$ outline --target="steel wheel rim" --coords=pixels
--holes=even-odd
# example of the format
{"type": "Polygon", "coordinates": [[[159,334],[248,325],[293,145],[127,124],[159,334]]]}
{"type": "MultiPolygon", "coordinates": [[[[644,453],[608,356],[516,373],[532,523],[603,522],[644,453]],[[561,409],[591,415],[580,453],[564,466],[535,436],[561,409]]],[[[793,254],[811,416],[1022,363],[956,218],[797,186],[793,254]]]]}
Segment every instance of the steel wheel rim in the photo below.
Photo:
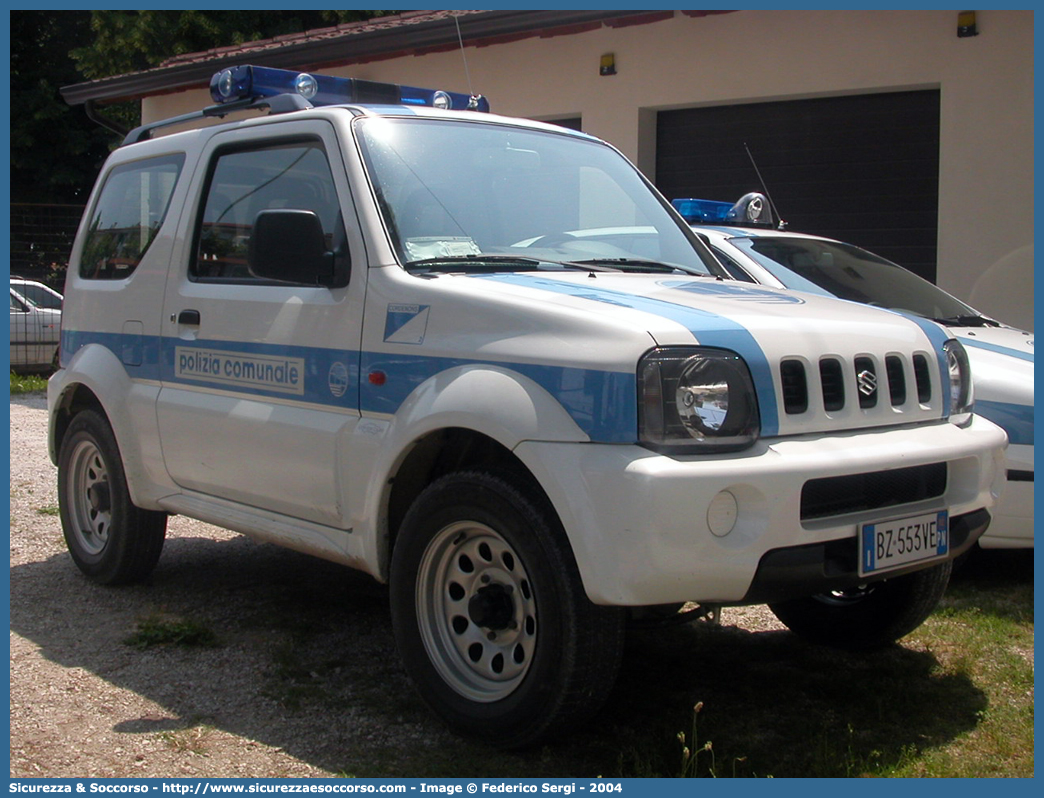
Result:
{"type": "Polygon", "coordinates": [[[419,630],[430,660],[446,684],[459,694],[471,700],[486,703],[500,700],[510,695],[523,681],[531,665],[537,641],[537,609],[531,581],[520,559],[510,544],[490,527],[476,522],[464,521],[448,525],[438,532],[426,548],[418,570],[416,600],[419,630]]]}
{"type": "Polygon", "coordinates": [[[69,470],[70,478],[67,490],[67,496],[72,524],[72,532],[83,551],[95,557],[104,550],[108,542],[112,518],[109,473],[99,448],[91,441],[80,441],[75,447],[70,458],[69,470]]]}

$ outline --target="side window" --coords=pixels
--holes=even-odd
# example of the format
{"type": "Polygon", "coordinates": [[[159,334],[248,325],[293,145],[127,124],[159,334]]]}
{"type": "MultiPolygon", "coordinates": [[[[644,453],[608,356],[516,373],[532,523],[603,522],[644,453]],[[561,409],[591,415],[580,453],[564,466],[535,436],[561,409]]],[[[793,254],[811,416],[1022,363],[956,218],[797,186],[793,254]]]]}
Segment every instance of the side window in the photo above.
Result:
{"type": "Polygon", "coordinates": [[[247,256],[255,218],[261,211],[273,209],[309,210],[315,212],[321,221],[328,249],[338,253],[345,252],[346,240],[333,178],[325,151],[318,141],[296,141],[288,144],[270,145],[248,150],[238,149],[218,153],[212,163],[202,213],[198,221],[195,255],[190,265],[190,275],[193,279],[213,281],[259,281],[248,269],[247,256]]]}
{"type": "Polygon", "coordinates": [[[184,155],[176,154],[116,166],[107,176],[98,200],[92,212],[89,229],[81,257],[80,276],[89,279],[123,279],[133,272],[150,246],[164,219],[184,160],[184,155]]]}

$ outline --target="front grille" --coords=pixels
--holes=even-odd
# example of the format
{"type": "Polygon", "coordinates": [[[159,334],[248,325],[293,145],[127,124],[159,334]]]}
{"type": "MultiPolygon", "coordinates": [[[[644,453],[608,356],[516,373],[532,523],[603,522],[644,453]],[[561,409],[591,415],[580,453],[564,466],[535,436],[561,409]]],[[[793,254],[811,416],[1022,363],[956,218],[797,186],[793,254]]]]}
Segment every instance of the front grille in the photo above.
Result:
{"type": "Polygon", "coordinates": [[[921,354],[916,354],[913,359],[914,370],[918,394],[918,401],[923,404],[927,404],[931,399],[931,387],[929,363],[926,357],[921,354]]]}
{"type": "Polygon", "coordinates": [[[852,386],[860,408],[868,411],[880,405],[902,408],[909,399],[907,363],[912,363],[917,399],[923,405],[931,403],[932,393],[930,361],[924,354],[916,354],[908,361],[899,355],[889,355],[884,358],[884,369],[880,371],[877,360],[864,354],[847,362],[837,357],[824,357],[818,363],[819,381],[818,387],[811,382],[804,363],[797,359],[785,359],[780,362],[779,371],[784,413],[788,415],[799,415],[807,412],[812,404],[816,387],[821,391],[822,409],[827,412],[843,411],[848,401],[846,383],[852,386]],[[883,401],[886,395],[888,405],[883,401]]]}
{"type": "Polygon", "coordinates": [[[835,412],[840,410],[844,407],[845,401],[844,380],[842,364],[839,360],[832,358],[825,358],[820,361],[820,373],[824,404],[824,409],[829,412],[835,412]]]}
{"type": "Polygon", "coordinates": [[[784,404],[784,409],[787,414],[798,414],[806,412],[808,408],[808,388],[804,365],[801,361],[793,360],[783,360],[780,366],[781,382],[784,404]]]}
{"type": "Polygon", "coordinates": [[[886,358],[886,371],[888,382],[890,401],[892,406],[900,406],[904,404],[907,396],[905,374],[902,361],[899,357],[893,355],[886,358]]]}
{"type": "Polygon", "coordinates": [[[807,520],[902,505],[942,496],[947,486],[947,467],[945,462],[927,465],[884,471],[809,480],[803,487],[801,498],[801,520],[807,520]]]}

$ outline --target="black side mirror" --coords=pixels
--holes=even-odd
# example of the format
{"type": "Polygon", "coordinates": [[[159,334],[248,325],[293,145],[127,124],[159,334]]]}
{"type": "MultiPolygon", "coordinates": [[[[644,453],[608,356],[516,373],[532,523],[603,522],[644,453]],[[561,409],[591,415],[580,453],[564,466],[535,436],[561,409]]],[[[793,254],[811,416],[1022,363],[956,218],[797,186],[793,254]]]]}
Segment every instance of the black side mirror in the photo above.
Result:
{"type": "Polygon", "coordinates": [[[327,249],[326,239],[319,216],[314,211],[289,209],[263,210],[256,216],[248,248],[248,266],[252,274],[260,278],[298,284],[337,287],[347,285],[347,273],[338,274],[336,253],[327,249]]]}

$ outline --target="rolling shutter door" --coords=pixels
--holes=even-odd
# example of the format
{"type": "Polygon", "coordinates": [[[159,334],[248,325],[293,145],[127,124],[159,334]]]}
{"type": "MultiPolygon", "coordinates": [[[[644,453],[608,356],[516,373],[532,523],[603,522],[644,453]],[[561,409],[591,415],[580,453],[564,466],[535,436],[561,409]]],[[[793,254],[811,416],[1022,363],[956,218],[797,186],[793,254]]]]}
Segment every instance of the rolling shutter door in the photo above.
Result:
{"type": "Polygon", "coordinates": [[[743,144],[748,144],[773,201],[791,231],[822,235],[857,244],[898,263],[933,281],[936,274],[939,154],[939,91],[929,90],[659,111],[657,129],[657,185],[669,200],[683,196],[732,201],[749,191],[763,190],[743,144]]]}

